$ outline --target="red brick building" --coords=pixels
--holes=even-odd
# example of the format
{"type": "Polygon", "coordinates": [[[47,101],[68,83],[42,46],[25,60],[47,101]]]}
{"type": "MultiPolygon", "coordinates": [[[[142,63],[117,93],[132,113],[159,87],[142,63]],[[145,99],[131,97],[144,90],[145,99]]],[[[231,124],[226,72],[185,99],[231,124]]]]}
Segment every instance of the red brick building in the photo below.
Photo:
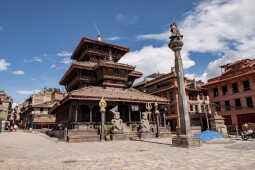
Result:
{"type": "MultiPolygon", "coordinates": [[[[168,104],[166,116],[166,121],[170,124],[172,131],[176,131],[176,126],[180,127],[180,116],[178,104],[178,86],[176,74],[173,70],[169,74],[163,74],[155,73],[146,77],[147,79],[134,85],[133,87],[139,90],[150,94],[168,98],[171,104],[168,104]]],[[[191,118],[191,123],[193,132],[196,132],[207,129],[207,119],[210,115],[209,99],[207,95],[207,90],[201,87],[204,83],[200,81],[196,81],[185,78],[185,84],[189,111],[191,118]]]]}
{"type": "Polygon", "coordinates": [[[242,60],[229,64],[222,66],[224,68],[224,72],[219,76],[208,80],[208,83],[204,86],[208,88],[208,89],[212,113],[216,112],[224,117],[226,125],[234,125],[235,127],[240,129],[241,125],[247,122],[251,122],[255,123],[255,111],[254,107],[255,95],[255,60],[245,59],[247,60],[242,60]]]}
{"type": "Polygon", "coordinates": [[[27,128],[32,127],[36,129],[46,128],[50,128],[54,126],[55,124],[55,115],[52,115],[48,114],[50,109],[57,103],[63,99],[65,97],[66,93],[61,91],[58,89],[54,89],[48,88],[50,89],[45,89],[39,93],[38,94],[34,94],[32,95],[21,104],[18,107],[17,111],[20,116],[20,123],[23,128],[27,128]]]}

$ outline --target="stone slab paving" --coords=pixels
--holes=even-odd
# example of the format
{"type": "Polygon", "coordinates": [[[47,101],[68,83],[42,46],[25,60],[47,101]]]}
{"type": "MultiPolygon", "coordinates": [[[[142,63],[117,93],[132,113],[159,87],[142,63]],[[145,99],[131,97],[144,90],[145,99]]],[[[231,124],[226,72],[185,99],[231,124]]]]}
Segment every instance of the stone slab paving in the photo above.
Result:
{"type": "Polygon", "coordinates": [[[82,143],[68,143],[60,142],[54,138],[51,138],[43,134],[36,134],[16,132],[18,133],[4,133],[0,134],[0,170],[47,170],[51,169],[62,170],[133,170],[167,170],[171,169],[176,170],[255,170],[255,143],[250,141],[239,141],[234,144],[205,144],[199,148],[195,148],[189,149],[172,147],[170,139],[154,139],[143,141],[127,141],[82,143]]]}

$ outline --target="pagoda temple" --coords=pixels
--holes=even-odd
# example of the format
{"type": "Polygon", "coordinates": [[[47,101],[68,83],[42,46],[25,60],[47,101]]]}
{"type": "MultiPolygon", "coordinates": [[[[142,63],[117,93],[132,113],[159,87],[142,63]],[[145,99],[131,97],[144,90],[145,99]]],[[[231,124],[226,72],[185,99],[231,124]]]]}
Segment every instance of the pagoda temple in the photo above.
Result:
{"type": "Polygon", "coordinates": [[[50,112],[56,115],[56,124],[60,127],[62,126],[55,136],[65,137],[67,141],[72,141],[76,142],[85,141],[91,141],[100,140],[101,129],[102,126],[107,127],[112,125],[112,119],[114,119],[114,114],[113,110],[118,111],[119,115],[122,120],[124,128],[123,133],[129,135],[134,134],[139,131],[139,125],[141,121],[142,113],[146,111],[146,104],[150,103],[152,111],[152,115],[148,115],[151,127],[151,134],[157,133],[154,129],[156,122],[155,116],[153,116],[155,111],[154,104],[158,105],[159,110],[162,115],[168,100],[165,98],[159,97],[141,92],[131,87],[136,79],[142,76],[141,72],[135,71],[135,67],[127,64],[123,64],[118,62],[129,50],[129,48],[102,42],[100,38],[98,40],[94,40],[83,37],[78,46],[72,54],[71,59],[75,60],[60,81],[60,85],[64,85],[68,94],[59,104],[54,106],[50,112]],[[102,125],[101,112],[99,102],[102,98],[106,103],[105,113],[104,117],[105,121],[102,125]]]}

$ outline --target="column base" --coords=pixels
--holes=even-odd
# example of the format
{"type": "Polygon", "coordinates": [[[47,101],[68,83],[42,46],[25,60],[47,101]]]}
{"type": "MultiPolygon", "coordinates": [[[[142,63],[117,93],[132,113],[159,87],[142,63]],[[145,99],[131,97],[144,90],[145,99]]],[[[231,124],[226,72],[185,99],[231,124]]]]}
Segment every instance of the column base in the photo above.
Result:
{"type": "Polygon", "coordinates": [[[142,133],[142,132],[138,134],[139,138],[141,139],[154,138],[155,138],[155,135],[150,134],[152,133],[146,132],[142,133]]]}
{"type": "Polygon", "coordinates": [[[194,147],[200,147],[202,144],[202,140],[201,142],[200,138],[194,136],[178,135],[177,134],[176,138],[174,138],[172,139],[172,143],[174,146],[181,147],[191,148],[194,147]]]}
{"type": "Polygon", "coordinates": [[[114,140],[112,141],[117,140],[127,140],[128,139],[126,135],[124,134],[111,134],[111,140],[114,140]]]}

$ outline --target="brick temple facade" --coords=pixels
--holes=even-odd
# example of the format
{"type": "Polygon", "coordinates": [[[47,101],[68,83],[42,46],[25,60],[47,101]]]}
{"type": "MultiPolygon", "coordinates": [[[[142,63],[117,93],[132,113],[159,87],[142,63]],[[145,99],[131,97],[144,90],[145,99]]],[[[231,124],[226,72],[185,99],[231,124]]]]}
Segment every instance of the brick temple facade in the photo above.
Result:
{"type": "MultiPolygon", "coordinates": [[[[178,104],[178,86],[176,74],[172,68],[171,72],[167,74],[163,74],[155,73],[151,75],[147,76],[145,80],[134,85],[134,89],[135,88],[139,90],[150,94],[168,98],[170,104],[168,104],[167,109],[166,119],[167,123],[170,123],[171,128],[172,132],[176,130],[176,126],[180,127],[180,116],[178,104]]],[[[185,84],[189,111],[191,118],[192,132],[198,132],[207,129],[207,121],[210,117],[211,111],[209,105],[209,100],[206,89],[201,86],[205,84],[200,81],[196,81],[185,78],[185,84]]]]}
{"type": "Polygon", "coordinates": [[[219,76],[208,80],[208,83],[204,86],[208,89],[212,113],[216,113],[215,112],[224,117],[226,125],[233,125],[240,130],[242,124],[251,122],[255,124],[255,111],[254,107],[255,95],[255,60],[245,59],[247,60],[242,60],[229,64],[222,66],[224,72],[219,76]]]}

